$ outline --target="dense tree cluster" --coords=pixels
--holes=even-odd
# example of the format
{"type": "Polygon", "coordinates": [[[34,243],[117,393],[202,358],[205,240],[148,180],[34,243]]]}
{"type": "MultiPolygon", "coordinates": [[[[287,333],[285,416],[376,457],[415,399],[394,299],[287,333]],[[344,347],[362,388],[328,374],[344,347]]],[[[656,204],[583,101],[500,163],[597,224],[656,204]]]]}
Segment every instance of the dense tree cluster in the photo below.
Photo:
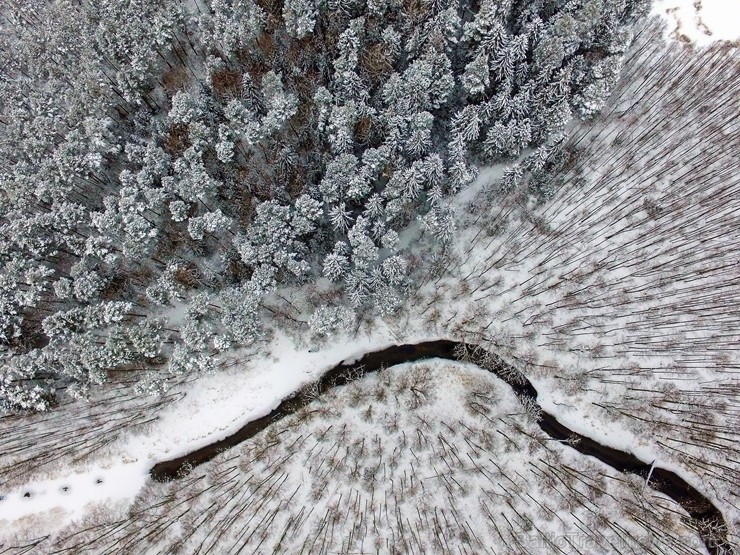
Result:
{"type": "Polygon", "coordinates": [[[488,0],[468,5],[435,0],[331,0],[217,0],[182,3],[174,0],[82,3],[60,0],[52,2],[6,1],[0,25],[0,352],[0,403],[4,410],[44,410],[62,389],[79,395],[107,379],[108,370],[160,366],[167,357],[171,362],[160,374],[212,370],[211,354],[264,338],[265,301],[285,287],[317,282],[343,293],[331,307],[320,301],[308,324],[319,337],[352,319],[345,306],[388,314],[397,308],[416,270],[407,237],[422,233],[430,249],[442,249],[455,235],[454,221],[444,198],[473,181],[478,165],[516,160],[504,178],[504,188],[518,187],[524,174],[543,172],[572,115],[591,118],[604,103],[618,75],[635,21],[647,10],[648,0],[488,0]]]}

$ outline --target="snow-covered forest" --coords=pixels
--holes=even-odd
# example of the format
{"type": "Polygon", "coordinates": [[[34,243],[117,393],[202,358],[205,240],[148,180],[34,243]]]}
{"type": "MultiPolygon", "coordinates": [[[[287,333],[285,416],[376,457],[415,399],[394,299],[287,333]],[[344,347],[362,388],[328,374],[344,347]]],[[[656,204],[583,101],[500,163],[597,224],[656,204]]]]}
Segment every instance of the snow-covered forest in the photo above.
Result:
{"type": "Polygon", "coordinates": [[[0,544],[0,553],[627,553],[731,553],[740,548],[740,359],[739,260],[740,66],[737,43],[718,41],[703,47],[667,39],[663,23],[651,18],[649,0],[488,0],[466,4],[436,0],[188,0],[130,1],[12,0],[0,5],[0,544]],[[541,407],[571,430],[680,476],[724,516],[709,529],[643,477],[619,472],[541,433],[535,408],[471,364],[429,362],[391,368],[320,396],[310,385],[332,366],[385,346],[445,338],[485,346],[536,384],[541,407]],[[263,417],[297,390],[308,402],[302,409],[171,483],[145,479],[153,464],[200,449],[263,417]],[[131,482],[105,493],[118,475],[131,482]],[[91,482],[78,493],[64,484],[91,482]]]}
{"type": "Polygon", "coordinates": [[[263,3],[242,0],[204,5],[175,2],[21,3],[4,8],[2,110],[3,135],[2,276],[1,337],[5,351],[0,397],[6,410],[46,410],[63,396],[84,397],[113,373],[145,368],[141,390],[164,389],[169,376],[214,370],[218,353],[268,340],[272,320],[302,324],[283,291],[303,285],[315,307],[308,324],[319,335],[373,312],[384,316],[397,310],[423,259],[439,257],[457,232],[446,198],[474,180],[477,166],[524,156],[506,175],[501,187],[518,188],[526,174],[542,173],[574,113],[590,118],[601,108],[618,76],[635,21],[646,9],[647,2],[487,2],[474,12],[453,3],[263,3]]]}

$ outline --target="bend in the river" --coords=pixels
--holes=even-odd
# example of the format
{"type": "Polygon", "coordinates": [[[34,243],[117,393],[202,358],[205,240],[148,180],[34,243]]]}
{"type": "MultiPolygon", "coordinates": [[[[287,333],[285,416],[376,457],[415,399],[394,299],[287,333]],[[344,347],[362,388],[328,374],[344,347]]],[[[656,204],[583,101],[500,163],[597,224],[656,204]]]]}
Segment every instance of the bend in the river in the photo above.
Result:
{"type": "MultiPolygon", "coordinates": [[[[545,433],[557,440],[568,440],[567,445],[581,453],[595,458],[618,471],[634,474],[646,479],[650,476],[649,486],[671,498],[683,507],[693,520],[709,552],[715,554],[731,552],[724,517],[717,507],[697,490],[674,472],[643,461],[632,454],[606,446],[563,425],[552,415],[542,410],[538,424],[545,433]]],[[[320,394],[334,387],[345,385],[366,373],[399,364],[435,358],[473,363],[493,373],[507,383],[517,395],[531,400],[541,409],[537,403],[538,391],[523,374],[496,355],[479,346],[450,340],[434,341],[393,346],[382,350],[368,353],[354,363],[346,364],[342,361],[326,373],[316,382],[314,391],[320,394]]],[[[217,454],[254,436],[278,420],[295,412],[311,401],[297,393],[281,402],[279,406],[267,415],[249,422],[233,434],[178,458],[158,463],[149,471],[155,481],[168,481],[185,475],[194,467],[213,459],[217,454]]]]}

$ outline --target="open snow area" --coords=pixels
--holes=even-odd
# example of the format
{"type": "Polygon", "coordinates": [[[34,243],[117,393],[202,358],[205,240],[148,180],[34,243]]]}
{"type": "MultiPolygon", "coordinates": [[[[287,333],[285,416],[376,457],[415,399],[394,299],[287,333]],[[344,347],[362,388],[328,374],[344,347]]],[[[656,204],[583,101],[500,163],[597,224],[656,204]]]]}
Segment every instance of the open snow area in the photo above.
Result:
{"type": "Polygon", "coordinates": [[[99,467],[53,479],[43,480],[29,484],[25,487],[3,492],[0,502],[0,523],[4,522],[4,526],[12,526],[12,521],[26,518],[33,514],[37,518],[44,518],[44,530],[52,531],[84,516],[92,504],[103,504],[107,505],[130,502],[144,485],[148,479],[149,461],[139,461],[99,467]]]}
{"type": "Polygon", "coordinates": [[[691,42],[698,46],[704,46],[717,41],[734,41],[740,38],[740,1],[736,0],[655,0],[653,6],[653,13],[659,15],[665,19],[668,25],[667,33],[672,39],[691,42]]]}

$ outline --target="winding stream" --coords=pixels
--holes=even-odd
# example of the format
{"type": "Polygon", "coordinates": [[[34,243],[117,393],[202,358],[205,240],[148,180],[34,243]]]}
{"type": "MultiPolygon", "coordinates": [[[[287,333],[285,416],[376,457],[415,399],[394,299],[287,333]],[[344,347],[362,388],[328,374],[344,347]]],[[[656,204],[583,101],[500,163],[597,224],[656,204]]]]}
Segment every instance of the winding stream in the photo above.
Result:
{"type": "MultiPolygon", "coordinates": [[[[672,471],[656,466],[651,470],[651,465],[628,453],[603,445],[588,437],[573,431],[562,424],[552,415],[543,410],[538,424],[545,433],[556,440],[575,440],[565,444],[581,453],[595,458],[618,471],[634,474],[646,480],[650,476],[649,484],[651,488],[668,496],[681,505],[694,521],[708,551],[713,555],[732,552],[726,533],[726,525],[722,513],[701,493],[672,471]]],[[[497,356],[477,346],[448,340],[435,341],[394,346],[367,354],[352,364],[341,362],[324,374],[316,383],[316,392],[320,394],[334,387],[344,385],[366,373],[399,364],[434,358],[473,363],[491,372],[508,384],[517,395],[537,401],[538,392],[525,376],[497,356]]],[[[268,414],[246,424],[234,434],[178,458],[157,463],[150,472],[153,479],[162,482],[186,475],[191,469],[212,459],[219,453],[252,437],[285,416],[291,415],[311,401],[297,392],[295,395],[282,401],[279,406],[268,414]]]]}

